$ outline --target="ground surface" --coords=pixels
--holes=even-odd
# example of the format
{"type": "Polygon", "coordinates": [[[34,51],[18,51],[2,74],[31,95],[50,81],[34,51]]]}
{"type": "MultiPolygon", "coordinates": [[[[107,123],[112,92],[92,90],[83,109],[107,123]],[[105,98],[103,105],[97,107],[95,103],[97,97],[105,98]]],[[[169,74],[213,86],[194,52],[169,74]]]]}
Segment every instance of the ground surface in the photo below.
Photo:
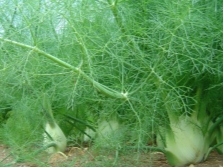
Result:
{"type": "MultiPolygon", "coordinates": [[[[69,147],[65,153],[66,157],[63,155],[58,153],[50,156],[49,155],[45,156],[42,160],[47,167],[104,167],[108,167],[112,166],[116,167],[171,167],[167,164],[164,154],[156,152],[152,153],[147,153],[145,152],[140,154],[140,155],[133,151],[132,151],[127,154],[114,153],[114,154],[106,152],[106,150],[100,154],[90,150],[88,148],[82,149],[75,147],[69,147]]],[[[0,145],[0,166],[11,163],[8,167],[32,167],[45,166],[43,165],[38,165],[31,163],[26,162],[18,163],[13,163],[13,158],[9,155],[10,149],[5,146],[0,145]]],[[[207,161],[197,164],[192,164],[187,167],[223,167],[223,155],[220,155],[216,152],[212,152],[207,161]]]]}

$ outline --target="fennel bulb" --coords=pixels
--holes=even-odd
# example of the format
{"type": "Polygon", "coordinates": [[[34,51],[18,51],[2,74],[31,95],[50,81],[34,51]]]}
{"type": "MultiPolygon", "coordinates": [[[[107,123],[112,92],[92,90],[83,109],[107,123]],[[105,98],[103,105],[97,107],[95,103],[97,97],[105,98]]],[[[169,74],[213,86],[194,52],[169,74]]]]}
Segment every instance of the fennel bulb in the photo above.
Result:
{"type": "Polygon", "coordinates": [[[110,135],[112,135],[112,133],[113,133],[119,128],[119,124],[117,120],[113,119],[112,119],[108,121],[104,120],[101,121],[98,126],[98,131],[97,133],[98,137],[106,137],[110,135]]]}
{"type": "Polygon", "coordinates": [[[120,125],[117,119],[113,117],[107,120],[105,119],[101,119],[98,125],[97,134],[95,144],[96,145],[102,148],[110,148],[110,149],[114,148],[118,148],[120,145],[120,130],[119,132],[120,125]]]}
{"type": "Polygon", "coordinates": [[[194,118],[186,117],[180,117],[179,121],[178,121],[174,124],[175,123],[170,123],[170,129],[172,129],[165,133],[165,152],[167,159],[169,163],[170,164],[174,166],[183,166],[192,163],[197,163],[203,161],[204,158],[209,148],[209,140],[207,140],[200,127],[198,127],[198,123],[197,123],[192,119],[194,118]]]}
{"type": "Polygon", "coordinates": [[[89,141],[93,138],[94,138],[96,134],[97,133],[88,127],[85,129],[85,133],[86,133],[84,136],[84,140],[85,142],[89,141]],[[86,135],[87,134],[89,135],[86,135]],[[89,138],[89,136],[90,136],[90,137],[89,138]]]}
{"type": "Polygon", "coordinates": [[[45,144],[43,145],[48,145],[54,142],[55,146],[51,147],[49,147],[46,151],[50,154],[54,153],[61,152],[65,151],[67,144],[67,140],[63,132],[56,122],[55,121],[53,125],[47,122],[45,126],[45,133],[43,134],[44,138],[43,143],[45,144]]]}
{"type": "Polygon", "coordinates": [[[116,118],[113,118],[113,116],[110,120],[100,119],[98,122],[98,126],[96,130],[97,131],[94,131],[91,129],[87,127],[85,130],[85,133],[89,135],[84,135],[84,141],[88,141],[92,138],[93,140],[93,138],[97,138],[101,140],[103,140],[103,138],[108,138],[114,134],[112,133],[116,133],[115,132],[119,127],[119,123],[116,118]]]}
{"type": "Polygon", "coordinates": [[[43,135],[43,144],[46,146],[53,145],[46,149],[46,151],[50,154],[54,153],[61,152],[65,151],[67,143],[67,140],[63,132],[56,122],[53,115],[50,102],[45,93],[43,96],[43,107],[45,112],[46,122],[44,129],[45,131],[43,135]]]}

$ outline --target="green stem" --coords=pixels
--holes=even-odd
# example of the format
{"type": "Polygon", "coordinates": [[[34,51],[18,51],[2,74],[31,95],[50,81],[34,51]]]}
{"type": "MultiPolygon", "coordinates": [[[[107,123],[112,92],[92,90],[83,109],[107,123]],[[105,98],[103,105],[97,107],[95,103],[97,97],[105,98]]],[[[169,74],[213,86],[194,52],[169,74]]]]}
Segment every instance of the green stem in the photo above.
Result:
{"type": "Polygon", "coordinates": [[[82,124],[86,126],[95,132],[96,131],[94,127],[88,124],[88,123],[81,120],[77,118],[64,114],[63,113],[64,116],[74,121],[82,124]]]}
{"type": "Polygon", "coordinates": [[[6,39],[0,37],[0,40],[13,44],[14,44],[21,47],[25,48],[30,49],[40,54],[41,54],[47,58],[51,60],[64,67],[74,70],[76,73],[78,70],[78,69],[67,63],[47,53],[41,50],[36,47],[31,47],[33,46],[28,45],[18,42],[12,40],[6,39]]]}
{"type": "Polygon", "coordinates": [[[212,147],[210,147],[207,153],[204,158],[204,162],[208,157],[209,155],[213,150],[221,145],[223,145],[223,142],[219,143],[215,145],[212,147]]]}
{"type": "Polygon", "coordinates": [[[209,132],[208,135],[209,136],[211,136],[218,125],[222,123],[223,121],[223,116],[219,118],[210,128],[208,132],[209,132]]]}
{"type": "Polygon", "coordinates": [[[44,113],[45,116],[47,121],[50,125],[51,127],[55,127],[55,125],[56,127],[55,122],[52,110],[50,101],[46,94],[47,93],[43,93],[42,97],[43,101],[42,105],[44,113]]]}
{"type": "Polygon", "coordinates": [[[110,5],[110,8],[116,21],[118,25],[121,30],[121,31],[124,35],[125,33],[126,32],[121,20],[121,19],[118,14],[117,7],[117,5],[118,1],[116,0],[114,1],[116,2],[112,3],[108,0],[107,0],[109,5],[110,5]]]}
{"type": "Polygon", "coordinates": [[[73,66],[63,61],[52,55],[47,53],[42,50],[39,49],[39,48],[28,45],[18,42],[7,39],[0,37],[0,40],[25,48],[30,49],[40,54],[53,61],[61,66],[65,67],[66,68],[70,69],[75,72],[79,74],[84,78],[90,83],[92,84],[94,88],[98,90],[100,92],[106,95],[107,96],[114,98],[123,99],[125,100],[128,99],[126,94],[118,92],[112,89],[107,87],[107,86],[101,84],[90,77],[86,74],[79,68],[73,66]]]}
{"type": "Polygon", "coordinates": [[[203,88],[202,90],[202,84],[199,84],[196,91],[196,96],[195,94],[196,101],[194,110],[193,115],[193,116],[196,120],[200,111],[201,100],[202,92],[203,88]]]}

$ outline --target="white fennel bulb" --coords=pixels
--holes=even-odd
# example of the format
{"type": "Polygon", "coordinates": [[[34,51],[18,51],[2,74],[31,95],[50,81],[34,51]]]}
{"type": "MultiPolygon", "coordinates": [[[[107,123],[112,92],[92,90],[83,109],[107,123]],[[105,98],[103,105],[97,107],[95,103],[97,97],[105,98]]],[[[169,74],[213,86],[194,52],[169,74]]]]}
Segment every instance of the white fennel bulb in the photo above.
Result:
{"type": "Polygon", "coordinates": [[[119,125],[118,121],[114,120],[110,120],[108,121],[104,120],[100,122],[98,126],[98,137],[105,137],[111,135],[119,128],[119,125]]]}
{"type": "Polygon", "coordinates": [[[56,122],[54,118],[52,110],[50,101],[47,95],[48,94],[43,94],[43,109],[45,114],[46,122],[44,129],[45,131],[43,135],[43,145],[49,147],[46,151],[51,154],[54,153],[61,152],[65,151],[67,143],[67,140],[63,132],[56,122]]]}
{"type": "Polygon", "coordinates": [[[209,148],[209,143],[205,136],[202,132],[201,128],[189,117],[184,118],[183,116],[176,124],[170,124],[171,131],[170,131],[164,135],[166,135],[165,137],[166,147],[165,149],[167,158],[169,163],[174,166],[183,166],[192,163],[197,163],[202,161],[209,148]]]}
{"type": "Polygon", "coordinates": [[[59,126],[54,121],[54,123],[53,127],[50,123],[46,123],[45,128],[44,139],[43,143],[45,144],[43,145],[48,145],[52,143],[52,144],[54,143],[55,145],[51,147],[49,147],[46,151],[50,154],[58,152],[62,152],[65,151],[67,144],[67,140],[63,132],[59,126]]]}
{"type": "Polygon", "coordinates": [[[119,126],[120,126],[118,121],[117,120],[117,119],[112,117],[112,118],[108,120],[104,119],[100,119],[98,122],[98,126],[96,130],[97,131],[94,131],[91,129],[87,127],[85,130],[85,133],[89,135],[84,135],[84,141],[89,141],[90,139],[94,139],[96,138],[102,140],[106,138],[109,138],[114,135],[119,128],[119,126]]]}
{"type": "Polygon", "coordinates": [[[88,127],[85,129],[85,133],[86,133],[84,136],[84,141],[87,142],[94,138],[96,134],[97,133],[88,127]],[[89,135],[86,135],[87,134],[89,135]]]}

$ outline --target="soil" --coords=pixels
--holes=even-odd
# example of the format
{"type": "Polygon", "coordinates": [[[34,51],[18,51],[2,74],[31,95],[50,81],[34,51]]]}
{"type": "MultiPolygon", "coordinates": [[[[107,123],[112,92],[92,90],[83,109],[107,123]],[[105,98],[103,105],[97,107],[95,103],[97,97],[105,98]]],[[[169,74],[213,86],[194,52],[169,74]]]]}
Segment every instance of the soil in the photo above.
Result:
{"type": "MultiPolygon", "coordinates": [[[[98,152],[93,151],[87,148],[69,147],[64,154],[62,153],[57,153],[50,155],[45,156],[41,159],[47,166],[56,167],[93,167],[115,166],[120,167],[171,167],[167,162],[166,158],[162,153],[156,152],[151,153],[147,152],[144,152],[139,155],[137,152],[131,151],[130,153],[122,155],[119,153],[118,157],[116,152],[116,159],[114,153],[112,154],[105,151],[101,154],[98,152]]],[[[10,149],[4,145],[0,145],[0,166],[6,164],[10,164],[9,167],[38,167],[38,165],[31,163],[25,162],[21,163],[15,162],[17,163],[12,163],[14,159],[10,155],[10,149]]],[[[223,167],[223,156],[214,151],[212,152],[207,160],[198,164],[191,164],[186,167],[223,167]]]]}

